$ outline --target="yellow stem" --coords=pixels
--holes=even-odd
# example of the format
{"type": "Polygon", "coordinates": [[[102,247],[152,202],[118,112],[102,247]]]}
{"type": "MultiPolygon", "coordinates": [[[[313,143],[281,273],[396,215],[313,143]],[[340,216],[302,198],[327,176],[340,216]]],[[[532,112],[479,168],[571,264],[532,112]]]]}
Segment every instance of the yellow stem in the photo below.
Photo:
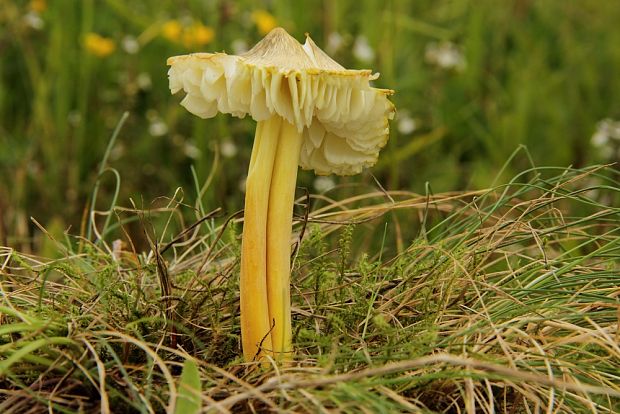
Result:
{"type": "Polygon", "coordinates": [[[242,244],[240,282],[241,331],[243,352],[247,362],[260,359],[263,354],[272,352],[272,339],[270,333],[271,325],[269,314],[267,295],[267,227],[269,198],[273,169],[282,121],[281,117],[275,116],[260,123],[257,127],[246,184],[245,208],[242,244]]]}
{"type": "Polygon", "coordinates": [[[278,359],[284,359],[292,353],[292,338],[290,296],[290,269],[292,218],[298,166],[302,140],[302,136],[293,125],[284,120],[281,125],[280,134],[271,181],[267,222],[267,289],[269,309],[269,321],[274,324],[271,333],[274,355],[278,359]]]}

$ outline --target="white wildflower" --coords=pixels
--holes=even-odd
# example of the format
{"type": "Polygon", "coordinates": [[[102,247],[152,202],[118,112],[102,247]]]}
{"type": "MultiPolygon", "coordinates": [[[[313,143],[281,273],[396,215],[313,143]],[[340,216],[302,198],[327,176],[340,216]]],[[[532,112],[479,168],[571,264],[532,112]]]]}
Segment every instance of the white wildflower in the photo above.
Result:
{"type": "Polygon", "coordinates": [[[617,157],[620,157],[620,122],[609,118],[607,118],[597,123],[597,127],[595,132],[591,138],[591,143],[593,147],[597,148],[599,153],[603,158],[610,159],[617,157]]]}
{"type": "Polygon", "coordinates": [[[596,147],[601,147],[608,144],[610,140],[620,141],[620,121],[616,121],[609,118],[607,118],[597,123],[597,129],[591,139],[592,145],[596,147]]]}
{"type": "Polygon", "coordinates": [[[443,42],[439,43],[435,42],[431,42],[426,46],[425,55],[425,59],[427,63],[434,65],[442,69],[462,71],[466,66],[466,61],[461,51],[458,46],[451,42],[443,42]]]}
{"type": "Polygon", "coordinates": [[[334,54],[338,52],[344,45],[344,41],[343,36],[336,32],[331,32],[327,37],[327,41],[326,43],[325,50],[329,55],[334,54]]]}
{"type": "Polygon", "coordinates": [[[367,38],[363,35],[359,35],[356,39],[353,48],[353,56],[357,59],[365,63],[370,63],[374,60],[375,56],[375,52],[374,51],[368,42],[367,38]]]}
{"type": "Polygon", "coordinates": [[[599,129],[592,135],[591,142],[593,146],[599,148],[604,146],[608,144],[609,140],[609,136],[606,132],[599,129]]]}
{"type": "Polygon", "coordinates": [[[24,15],[23,18],[26,25],[36,30],[41,30],[44,28],[45,24],[43,20],[37,12],[31,11],[24,15]]]}
{"type": "Polygon", "coordinates": [[[113,256],[115,260],[120,260],[122,254],[124,242],[119,239],[117,239],[112,242],[112,250],[113,256]]]}
{"type": "Polygon", "coordinates": [[[229,139],[224,139],[220,145],[220,152],[224,158],[233,158],[238,153],[238,149],[234,142],[233,141],[229,139]]]}
{"type": "Polygon", "coordinates": [[[201,157],[202,153],[200,149],[192,143],[186,142],[183,146],[183,148],[184,154],[188,157],[193,159],[197,159],[201,157]]]}
{"type": "Polygon", "coordinates": [[[118,160],[122,158],[126,152],[126,148],[125,147],[122,143],[119,143],[114,146],[110,152],[110,160],[113,161],[118,160]]]}
{"type": "Polygon", "coordinates": [[[407,111],[402,111],[398,113],[397,120],[397,126],[399,133],[403,135],[407,135],[413,133],[417,128],[417,124],[415,120],[411,117],[407,111]]]}
{"type": "Polygon", "coordinates": [[[125,35],[127,36],[124,36],[121,42],[123,50],[127,53],[130,54],[135,54],[139,51],[140,47],[139,43],[135,37],[130,35],[125,35]]]}
{"type": "Polygon", "coordinates": [[[320,176],[316,177],[313,183],[313,187],[317,192],[322,193],[326,192],[332,189],[336,186],[336,184],[333,178],[328,176],[320,176]]]}
{"type": "Polygon", "coordinates": [[[142,72],[137,76],[136,81],[137,84],[139,88],[143,90],[147,90],[151,88],[152,84],[152,81],[150,75],[146,72],[142,72]]]}
{"type": "Polygon", "coordinates": [[[157,137],[165,135],[168,131],[168,127],[167,124],[160,119],[155,119],[150,122],[148,129],[149,132],[152,136],[157,137]]]}

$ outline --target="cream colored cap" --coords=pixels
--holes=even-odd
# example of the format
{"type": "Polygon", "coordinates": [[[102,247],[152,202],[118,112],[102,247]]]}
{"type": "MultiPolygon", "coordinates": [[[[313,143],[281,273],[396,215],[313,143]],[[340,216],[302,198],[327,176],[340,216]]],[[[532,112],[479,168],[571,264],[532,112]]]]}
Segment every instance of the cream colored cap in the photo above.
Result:
{"type": "Polygon", "coordinates": [[[300,156],[300,166],[305,169],[312,169],[318,174],[352,175],[376,163],[380,149],[386,144],[389,136],[388,120],[393,118],[395,106],[386,98],[394,91],[370,87],[370,81],[378,78],[368,70],[346,70],[315,45],[309,35],[303,46],[283,29],[277,27],[246,53],[240,56],[217,53],[199,53],[168,58],[170,87],[173,94],[183,89],[186,95],[181,104],[190,112],[203,118],[210,118],[221,112],[242,118],[248,113],[255,121],[263,121],[273,116],[279,116],[296,126],[304,138],[300,156]]]}

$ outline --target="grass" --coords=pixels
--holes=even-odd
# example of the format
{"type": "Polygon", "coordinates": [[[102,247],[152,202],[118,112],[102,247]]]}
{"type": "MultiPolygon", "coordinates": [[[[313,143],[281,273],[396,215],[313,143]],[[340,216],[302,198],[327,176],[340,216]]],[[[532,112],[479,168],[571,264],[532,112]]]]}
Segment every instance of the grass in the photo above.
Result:
{"type": "Polygon", "coordinates": [[[420,195],[404,191],[357,191],[358,195],[336,202],[327,195],[300,196],[296,233],[301,242],[293,255],[294,362],[284,367],[243,364],[240,357],[238,307],[239,223],[235,215],[205,214],[195,227],[184,223],[184,209],[195,215],[196,209],[181,202],[177,194],[149,208],[114,208],[109,226],[139,225],[151,248],[137,250],[128,232],[116,241],[105,237],[96,242],[70,236],[52,241],[60,257],[52,260],[19,252],[7,247],[0,249],[0,412],[93,412],[111,407],[114,412],[174,412],[175,404],[193,412],[228,412],[286,411],[303,412],[350,412],[531,413],[535,412],[612,413],[620,411],[619,344],[620,198],[617,170],[603,166],[580,169],[530,168],[507,183],[486,190],[420,195]],[[194,390],[202,389],[199,404],[194,390]]]}

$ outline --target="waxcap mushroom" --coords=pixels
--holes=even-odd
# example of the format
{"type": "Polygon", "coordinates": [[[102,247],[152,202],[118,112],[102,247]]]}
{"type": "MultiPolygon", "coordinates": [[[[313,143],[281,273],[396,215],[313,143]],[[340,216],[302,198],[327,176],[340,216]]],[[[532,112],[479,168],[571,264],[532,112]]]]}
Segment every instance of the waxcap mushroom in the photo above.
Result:
{"type": "Polygon", "coordinates": [[[326,54],[307,36],[303,46],[283,29],[277,27],[249,51],[240,56],[221,53],[198,53],[168,58],[170,86],[172,94],[182,90],[187,94],[181,103],[190,112],[203,118],[210,118],[220,112],[243,118],[247,113],[259,123],[277,115],[296,127],[304,136],[298,164],[320,175],[351,175],[375,164],[380,150],[386,145],[389,135],[388,120],[393,118],[394,106],[387,98],[394,91],[370,87],[370,82],[379,76],[368,70],[346,70],[326,54]]]}
{"type": "Polygon", "coordinates": [[[388,120],[392,118],[395,109],[386,97],[393,91],[372,88],[369,82],[377,77],[368,70],[346,70],[316,46],[308,35],[303,46],[279,27],[271,32],[252,49],[240,57],[223,53],[201,53],[175,57],[168,59],[171,92],[183,91],[187,94],[181,104],[191,112],[206,119],[221,111],[242,118],[248,113],[258,122],[247,177],[239,278],[241,339],[244,356],[247,361],[256,361],[270,355],[280,362],[293,356],[291,305],[290,295],[292,218],[298,165],[321,174],[354,174],[375,163],[379,152],[388,140],[388,120]]]}

